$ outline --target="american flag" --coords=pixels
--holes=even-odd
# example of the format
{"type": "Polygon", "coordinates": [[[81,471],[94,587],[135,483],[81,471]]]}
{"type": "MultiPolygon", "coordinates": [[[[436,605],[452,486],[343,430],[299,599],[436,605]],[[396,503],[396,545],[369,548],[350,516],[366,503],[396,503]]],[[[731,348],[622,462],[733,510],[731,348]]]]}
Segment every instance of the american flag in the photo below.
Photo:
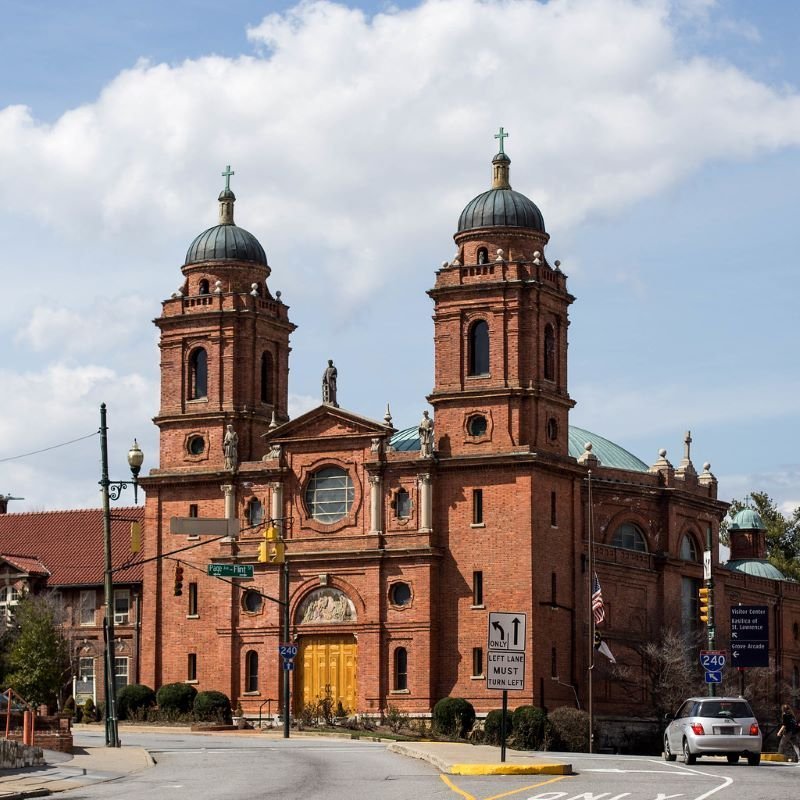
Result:
{"type": "Polygon", "coordinates": [[[591,601],[592,610],[595,624],[600,624],[605,618],[605,610],[602,595],[601,587],[596,573],[593,573],[593,581],[591,601]]]}

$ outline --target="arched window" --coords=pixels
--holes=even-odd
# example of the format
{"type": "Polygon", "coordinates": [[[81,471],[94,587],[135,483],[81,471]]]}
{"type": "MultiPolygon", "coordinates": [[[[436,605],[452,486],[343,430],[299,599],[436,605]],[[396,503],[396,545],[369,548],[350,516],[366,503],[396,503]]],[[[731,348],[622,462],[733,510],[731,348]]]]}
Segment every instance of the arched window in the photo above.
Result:
{"type": "Polygon", "coordinates": [[[544,331],[544,378],[548,380],[555,380],[556,364],[556,351],[555,332],[552,324],[546,324],[544,331]]]}
{"type": "Polygon", "coordinates": [[[487,264],[489,260],[488,255],[488,249],[484,247],[478,249],[477,254],[477,264],[487,264]]]}
{"type": "Polygon", "coordinates": [[[262,522],[263,516],[263,507],[261,502],[258,499],[254,498],[249,501],[247,512],[249,525],[252,527],[258,525],[262,522]]]}
{"type": "Polygon", "coordinates": [[[255,650],[251,650],[246,653],[245,660],[245,692],[258,692],[258,671],[259,667],[258,660],[258,654],[255,650]]]}
{"type": "Polygon", "coordinates": [[[407,681],[407,650],[403,647],[397,647],[394,652],[394,691],[401,691],[407,690],[408,686],[407,681]]]}
{"type": "Polygon", "coordinates": [[[199,282],[199,294],[203,295],[205,294],[209,294],[209,281],[206,279],[201,279],[199,282]]]}
{"type": "Polygon", "coordinates": [[[617,528],[614,534],[612,542],[612,546],[624,549],[633,550],[639,552],[647,552],[647,547],[646,540],[643,533],[637,526],[632,523],[624,523],[617,528]]]}
{"type": "Polygon", "coordinates": [[[204,348],[197,348],[191,353],[189,361],[189,399],[201,399],[207,397],[208,385],[208,371],[207,354],[204,348]]]}
{"type": "Polygon", "coordinates": [[[273,360],[272,355],[268,352],[263,352],[261,359],[261,373],[260,377],[261,397],[261,403],[273,404],[273,388],[274,383],[273,368],[273,360]]]}
{"type": "Polygon", "coordinates": [[[305,491],[305,500],[309,515],[314,519],[325,524],[331,524],[337,522],[348,514],[354,500],[354,486],[349,473],[339,467],[326,467],[315,472],[308,480],[305,491]]]}
{"type": "Polygon", "coordinates": [[[489,375],[489,335],[488,324],[483,320],[478,320],[470,327],[469,332],[468,354],[469,356],[469,375],[489,375]]]}
{"type": "Polygon", "coordinates": [[[395,512],[397,518],[407,518],[411,516],[411,499],[407,490],[400,488],[395,495],[395,512]]]}
{"type": "Polygon", "coordinates": [[[680,557],[684,560],[695,562],[699,561],[698,554],[698,548],[694,536],[690,534],[686,534],[681,541],[680,553],[680,557]]]}

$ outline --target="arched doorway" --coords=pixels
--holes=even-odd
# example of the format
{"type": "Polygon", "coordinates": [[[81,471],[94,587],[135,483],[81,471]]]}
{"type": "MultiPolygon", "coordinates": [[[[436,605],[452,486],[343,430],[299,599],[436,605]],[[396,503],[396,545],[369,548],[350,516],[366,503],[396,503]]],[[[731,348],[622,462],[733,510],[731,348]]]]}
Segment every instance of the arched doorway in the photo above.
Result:
{"type": "Polygon", "coordinates": [[[315,704],[330,691],[334,712],[340,704],[349,714],[357,711],[357,644],[355,634],[333,628],[350,625],[356,621],[356,613],[353,604],[342,591],[334,588],[323,588],[311,592],[300,605],[297,612],[298,654],[295,660],[296,668],[294,687],[294,713],[299,714],[303,707],[309,704],[315,704]]]}

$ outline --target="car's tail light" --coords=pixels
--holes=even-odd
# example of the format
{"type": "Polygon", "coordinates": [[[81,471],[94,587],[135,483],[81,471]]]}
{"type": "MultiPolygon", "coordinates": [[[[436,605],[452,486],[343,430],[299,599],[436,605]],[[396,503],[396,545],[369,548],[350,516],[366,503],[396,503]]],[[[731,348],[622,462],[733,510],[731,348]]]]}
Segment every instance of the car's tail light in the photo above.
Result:
{"type": "Polygon", "coordinates": [[[700,735],[704,735],[705,731],[701,723],[692,723],[691,728],[694,734],[699,736],[700,735]]]}
{"type": "Polygon", "coordinates": [[[758,735],[759,731],[758,723],[751,723],[749,731],[749,735],[754,736],[758,735]]]}

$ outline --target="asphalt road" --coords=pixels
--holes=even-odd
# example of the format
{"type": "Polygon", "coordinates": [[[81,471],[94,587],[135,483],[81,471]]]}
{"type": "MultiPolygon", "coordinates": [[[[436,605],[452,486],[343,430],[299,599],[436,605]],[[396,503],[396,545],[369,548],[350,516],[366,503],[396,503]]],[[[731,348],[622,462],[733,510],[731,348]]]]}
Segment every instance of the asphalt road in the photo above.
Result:
{"type": "MultiPolygon", "coordinates": [[[[302,737],[286,740],[261,737],[206,736],[188,733],[168,734],[124,734],[123,742],[147,747],[158,764],[154,768],[113,782],[64,793],[64,798],[88,798],[195,800],[421,800],[605,800],[795,800],[800,794],[800,769],[796,765],[764,762],[758,767],[731,765],[720,759],[705,759],[690,767],[679,762],[667,763],[657,758],[575,754],[565,754],[577,774],[570,776],[445,776],[429,764],[387,752],[383,743],[302,737]]],[[[75,744],[102,745],[101,734],[81,734],[75,744]]]]}

